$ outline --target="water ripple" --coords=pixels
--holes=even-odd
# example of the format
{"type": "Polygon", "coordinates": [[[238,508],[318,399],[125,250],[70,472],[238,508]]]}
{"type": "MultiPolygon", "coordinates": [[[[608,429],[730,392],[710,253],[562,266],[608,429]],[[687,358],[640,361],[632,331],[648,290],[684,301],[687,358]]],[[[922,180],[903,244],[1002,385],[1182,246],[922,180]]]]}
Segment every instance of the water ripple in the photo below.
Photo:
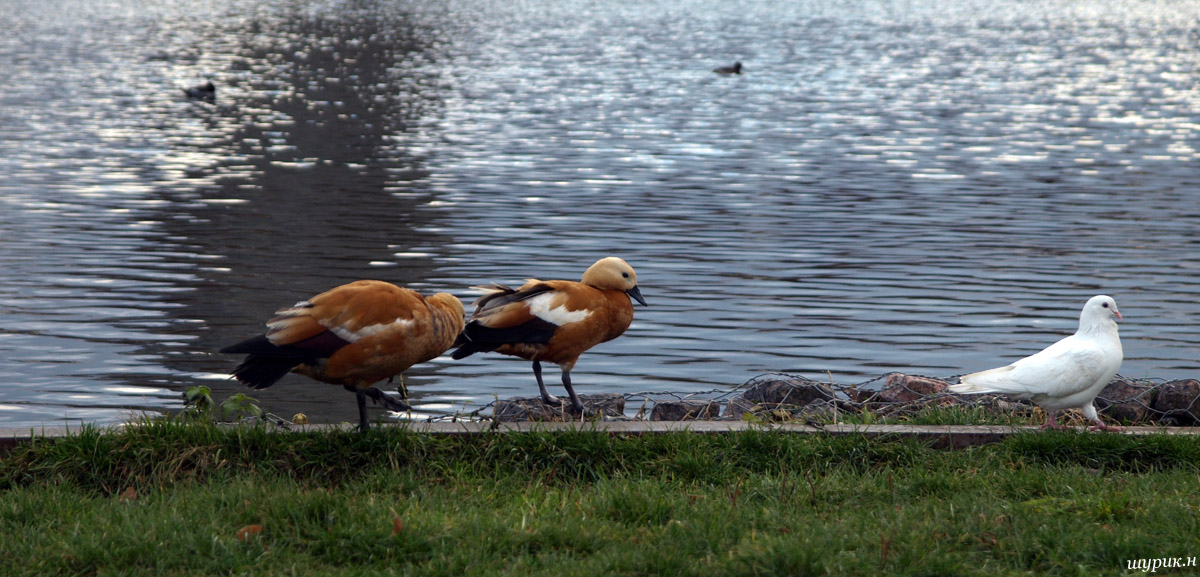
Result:
{"type": "MultiPolygon", "coordinates": [[[[619,253],[637,268],[647,300],[626,337],[601,346],[581,359],[575,378],[583,391],[708,390],[777,369],[848,382],[893,370],[949,375],[1013,360],[1072,330],[1082,301],[1101,291],[1117,296],[1125,315],[1126,375],[1137,377],[1194,377],[1200,307],[1200,212],[1195,202],[1199,91],[1195,82],[1198,4],[1181,0],[1021,2],[1015,0],[714,3],[674,0],[647,5],[558,0],[533,4],[477,0],[367,4],[334,0],[196,2],[54,1],[5,5],[0,53],[6,88],[0,98],[0,349],[0,427],[68,419],[113,423],[141,410],[176,408],[183,387],[206,383],[223,396],[242,389],[220,378],[236,362],[212,351],[258,331],[271,310],[337,284],[370,276],[471,298],[470,284],[575,277],[595,257],[619,253]],[[215,103],[188,101],[179,89],[211,78],[219,87],[215,103]],[[709,70],[737,59],[746,64],[743,76],[722,77],[709,70]]],[[[445,358],[412,370],[407,382],[424,411],[453,410],[532,390],[527,363],[485,356],[454,363],[445,358]]],[[[352,421],[354,404],[340,390],[291,378],[256,395],[273,411],[352,421]]]]}

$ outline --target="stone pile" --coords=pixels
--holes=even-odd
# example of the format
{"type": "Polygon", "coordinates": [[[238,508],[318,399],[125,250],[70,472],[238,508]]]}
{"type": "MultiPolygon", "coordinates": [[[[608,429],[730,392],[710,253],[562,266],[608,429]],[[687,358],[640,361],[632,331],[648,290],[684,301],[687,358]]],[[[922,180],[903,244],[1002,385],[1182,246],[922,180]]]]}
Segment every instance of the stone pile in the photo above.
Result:
{"type": "MultiPolygon", "coordinates": [[[[658,401],[647,416],[650,421],[728,420],[793,421],[825,424],[839,421],[839,415],[868,412],[879,417],[912,416],[930,408],[959,406],[982,407],[998,414],[1032,416],[1035,408],[1031,403],[1011,400],[999,395],[959,395],[948,392],[949,380],[890,372],[878,389],[836,385],[788,375],[772,375],[753,379],[740,393],[726,400],[685,399],[658,401]]],[[[1183,426],[1200,425],[1200,381],[1190,379],[1151,384],[1118,377],[1102,390],[1095,402],[1098,412],[1111,419],[1125,424],[1183,426]]],[[[497,401],[493,408],[493,419],[504,422],[580,420],[580,416],[566,413],[561,406],[548,405],[537,397],[497,401]]],[[[626,400],[621,394],[580,395],[590,418],[622,419],[626,400]]],[[[646,419],[645,408],[635,418],[646,419]]]]}

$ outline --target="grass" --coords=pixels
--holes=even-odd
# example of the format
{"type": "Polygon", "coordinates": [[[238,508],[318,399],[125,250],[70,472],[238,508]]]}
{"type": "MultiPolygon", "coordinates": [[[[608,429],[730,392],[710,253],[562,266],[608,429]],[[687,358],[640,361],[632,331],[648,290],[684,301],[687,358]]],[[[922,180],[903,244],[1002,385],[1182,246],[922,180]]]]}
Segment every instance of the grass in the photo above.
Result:
{"type": "Polygon", "coordinates": [[[435,437],[394,429],[357,433],[279,433],[258,427],[224,428],[200,424],[152,423],[109,435],[90,430],[72,438],[23,445],[0,459],[0,574],[9,575],[853,575],[1123,575],[1131,559],[1200,556],[1200,443],[1190,438],[1049,432],[1017,435],[999,444],[958,451],[938,451],[912,442],[757,431],[724,435],[672,434],[635,437],[593,432],[507,434],[467,437],[435,437]]]}
{"type": "MultiPolygon", "coordinates": [[[[840,412],[837,416],[837,422],[845,424],[896,424],[919,425],[983,425],[1026,426],[1031,424],[1044,422],[1043,416],[1036,419],[1031,418],[1034,413],[1042,414],[1040,409],[1033,409],[1027,413],[1001,412],[982,406],[939,406],[933,405],[919,408],[916,412],[882,416],[870,411],[859,413],[840,412]]],[[[832,422],[832,419],[817,420],[824,423],[832,422]]],[[[1064,419],[1064,423],[1071,422],[1064,419]]]]}
{"type": "MultiPolygon", "coordinates": [[[[1039,407],[1031,406],[1018,409],[999,410],[985,405],[957,405],[941,406],[931,404],[923,406],[915,405],[908,410],[882,415],[866,410],[860,413],[846,412],[838,412],[836,422],[846,424],[892,424],[915,425],[980,425],[1019,426],[1041,425],[1048,421],[1048,414],[1039,407]]],[[[1079,410],[1059,411],[1056,416],[1060,424],[1075,427],[1086,427],[1092,424],[1079,410]]],[[[1125,426],[1144,426],[1155,424],[1146,422],[1132,423],[1105,419],[1110,424],[1125,426]]],[[[813,420],[826,424],[834,422],[832,418],[813,420]]]]}

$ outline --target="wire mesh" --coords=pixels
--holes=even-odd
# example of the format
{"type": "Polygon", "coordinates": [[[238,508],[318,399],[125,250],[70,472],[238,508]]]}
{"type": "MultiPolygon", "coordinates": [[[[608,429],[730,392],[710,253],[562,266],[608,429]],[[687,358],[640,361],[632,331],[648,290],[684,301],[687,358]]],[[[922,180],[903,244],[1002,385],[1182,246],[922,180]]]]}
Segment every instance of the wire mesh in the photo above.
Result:
{"type": "MultiPolygon", "coordinates": [[[[763,373],[739,385],[692,392],[650,391],[627,393],[619,396],[624,402],[624,414],[604,418],[622,420],[725,420],[748,419],[793,420],[828,423],[849,419],[909,420],[938,409],[957,408],[973,410],[975,415],[993,416],[1000,420],[1035,419],[1041,411],[1035,404],[994,394],[960,394],[947,392],[947,388],[958,377],[933,377],[892,372],[883,374],[861,382],[844,384],[785,373],[763,373]]],[[[1094,400],[1095,407],[1106,421],[1132,425],[1194,426],[1200,423],[1200,380],[1131,379],[1118,375],[1094,400]]],[[[428,422],[491,421],[497,405],[511,401],[497,400],[471,411],[428,417],[428,422]]],[[[1078,410],[1060,414],[1067,425],[1087,423],[1078,410]]]]}

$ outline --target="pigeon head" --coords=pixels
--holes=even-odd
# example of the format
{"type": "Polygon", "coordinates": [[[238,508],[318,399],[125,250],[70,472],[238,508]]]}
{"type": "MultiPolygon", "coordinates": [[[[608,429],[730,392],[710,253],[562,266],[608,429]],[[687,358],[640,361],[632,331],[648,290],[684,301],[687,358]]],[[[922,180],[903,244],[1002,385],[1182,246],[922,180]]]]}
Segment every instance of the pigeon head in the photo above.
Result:
{"type": "Polygon", "coordinates": [[[1112,297],[1105,295],[1097,295],[1088,300],[1082,311],[1080,319],[1081,328],[1086,325],[1090,326],[1107,324],[1107,322],[1115,322],[1113,319],[1119,320],[1123,318],[1117,307],[1117,305],[1112,297]]]}

